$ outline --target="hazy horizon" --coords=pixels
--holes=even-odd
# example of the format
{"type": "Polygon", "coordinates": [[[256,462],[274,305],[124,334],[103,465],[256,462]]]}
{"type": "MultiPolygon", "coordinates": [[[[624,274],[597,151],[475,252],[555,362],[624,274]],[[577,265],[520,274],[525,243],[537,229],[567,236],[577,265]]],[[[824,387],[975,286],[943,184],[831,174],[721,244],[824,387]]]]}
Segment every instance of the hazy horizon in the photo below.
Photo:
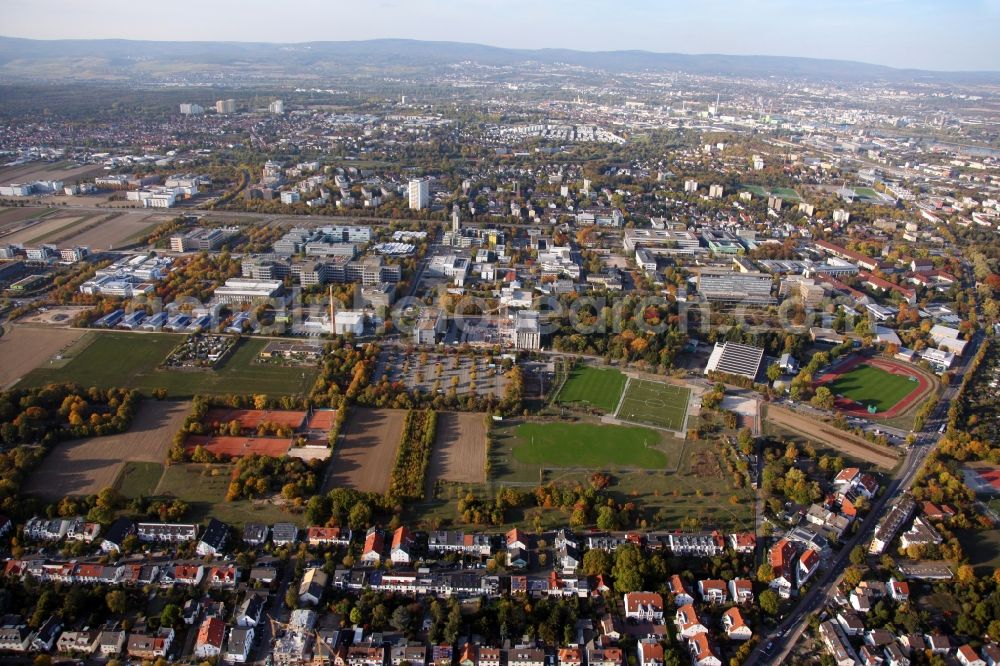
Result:
{"type": "Polygon", "coordinates": [[[68,0],[40,0],[5,9],[4,36],[36,39],[121,39],[189,42],[202,41],[290,43],[387,39],[458,42],[519,49],[564,48],[590,52],[632,50],[666,53],[778,56],[857,61],[893,67],[946,71],[1000,71],[1000,0],[957,0],[949,3],[926,0],[817,0],[805,4],[794,0],[705,0],[696,3],[673,0],[626,0],[614,3],[603,0],[551,0],[545,3],[511,0],[499,5],[488,0],[377,0],[372,3],[306,0],[280,12],[264,2],[225,0],[208,3],[177,0],[167,9],[120,0],[98,0],[84,6],[68,0]]]}

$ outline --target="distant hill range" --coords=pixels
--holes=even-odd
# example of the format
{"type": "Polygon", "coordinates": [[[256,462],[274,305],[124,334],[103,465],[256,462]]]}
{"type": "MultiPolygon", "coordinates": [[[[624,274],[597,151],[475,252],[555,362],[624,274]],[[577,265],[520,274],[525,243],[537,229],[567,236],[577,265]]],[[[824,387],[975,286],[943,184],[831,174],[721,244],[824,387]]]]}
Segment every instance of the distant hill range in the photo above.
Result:
{"type": "Polygon", "coordinates": [[[844,82],[929,82],[947,84],[1000,84],[1000,72],[943,72],[894,68],[852,61],[773,56],[693,55],[639,51],[614,51],[592,52],[563,49],[511,49],[474,44],[393,39],[285,44],[229,42],[175,42],[116,40],[40,40],[0,37],[0,81],[96,79],[101,80],[146,80],[217,76],[224,75],[257,79],[261,81],[318,82],[326,77],[430,74],[461,63],[518,68],[561,63],[610,72],[675,71],[696,74],[754,78],[775,77],[844,82]]]}

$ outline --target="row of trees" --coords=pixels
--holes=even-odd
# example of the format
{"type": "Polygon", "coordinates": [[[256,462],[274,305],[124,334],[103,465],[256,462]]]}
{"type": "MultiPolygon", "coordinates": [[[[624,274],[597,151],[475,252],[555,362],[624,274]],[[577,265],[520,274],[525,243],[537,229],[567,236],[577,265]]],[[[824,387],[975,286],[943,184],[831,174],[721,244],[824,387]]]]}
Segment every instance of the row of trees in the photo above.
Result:
{"type": "Polygon", "coordinates": [[[424,486],[432,448],[436,433],[437,413],[430,409],[419,411],[410,409],[405,418],[401,442],[397,451],[395,463],[390,475],[389,496],[395,500],[421,500],[424,496],[424,486]]]}

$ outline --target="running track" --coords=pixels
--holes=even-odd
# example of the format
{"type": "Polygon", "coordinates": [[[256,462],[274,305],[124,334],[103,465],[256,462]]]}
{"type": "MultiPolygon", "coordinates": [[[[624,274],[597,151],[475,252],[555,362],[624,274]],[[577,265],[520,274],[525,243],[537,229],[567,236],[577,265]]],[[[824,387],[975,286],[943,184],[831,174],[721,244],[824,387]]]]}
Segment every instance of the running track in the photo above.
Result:
{"type": "Polygon", "coordinates": [[[932,385],[925,375],[923,370],[907,364],[883,358],[868,358],[860,355],[856,355],[834,366],[832,370],[824,374],[814,382],[814,388],[831,381],[862,364],[866,364],[896,375],[911,376],[916,376],[918,380],[918,386],[895,405],[887,410],[874,415],[869,413],[866,408],[860,407],[854,402],[846,398],[837,398],[835,404],[836,409],[851,416],[866,418],[876,416],[880,418],[893,418],[907,411],[912,404],[926,396],[932,385]]]}

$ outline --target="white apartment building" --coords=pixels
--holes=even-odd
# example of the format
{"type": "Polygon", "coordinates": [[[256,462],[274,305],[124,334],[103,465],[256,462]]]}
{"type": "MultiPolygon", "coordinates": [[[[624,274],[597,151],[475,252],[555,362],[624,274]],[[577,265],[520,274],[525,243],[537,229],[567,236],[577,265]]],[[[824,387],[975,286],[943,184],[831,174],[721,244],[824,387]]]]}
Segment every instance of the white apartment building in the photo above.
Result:
{"type": "Polygon", "coordinates": [[[412,210],[421,210],[427,208],[430,200],[429,193],[429,180],[425,179],[414,179],[409,181],[408,191],[409,197],[409,208],[412,210]]]}

